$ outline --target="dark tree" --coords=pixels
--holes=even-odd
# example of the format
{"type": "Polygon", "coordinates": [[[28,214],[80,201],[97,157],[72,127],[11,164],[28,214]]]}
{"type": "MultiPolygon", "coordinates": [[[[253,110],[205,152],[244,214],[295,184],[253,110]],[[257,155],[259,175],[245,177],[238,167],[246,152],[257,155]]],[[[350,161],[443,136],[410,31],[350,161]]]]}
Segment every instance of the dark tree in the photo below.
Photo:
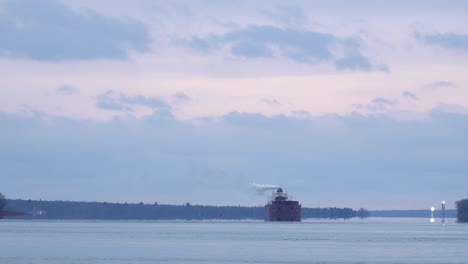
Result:
{"type": "Polygon", "coordinates": [[[6,200],[5,196],[1,193],[0,194],[0,219],[4,218],[3,217],[3,214],[2,213],[3,209],[6,204],[6,200]]]}
{"type": "Polygon", "coordinates": [[[360,208],[357,212],[357,216],[360,218],[366,218],[370,216],[370,214],[368,210],[364,208],[360,208]]]}
{"type": "Polygon", "coordinates": [[[1,193],[0,194],[0,210],[1,212],[6,204],[6,200],[5,196],[1,193]]]}
{"type": "Polygon", "coordinates": [[[464,199],[456,202],[456,205],[458,213],[457,214],[458,222],[463,223],[468,223],[468,199],[464,199]]]}

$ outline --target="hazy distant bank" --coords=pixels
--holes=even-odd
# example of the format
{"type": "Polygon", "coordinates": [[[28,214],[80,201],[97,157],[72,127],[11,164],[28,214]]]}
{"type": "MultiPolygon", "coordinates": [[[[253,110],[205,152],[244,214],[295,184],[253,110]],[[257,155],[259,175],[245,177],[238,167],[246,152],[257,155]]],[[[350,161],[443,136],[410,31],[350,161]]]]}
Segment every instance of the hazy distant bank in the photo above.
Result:
{"type": "MultiPolygon", "coordinates": [[[[189,204],[181,205],[145,204],[94,202],[54,201],[49,201],[10,199],[7,203],[5,210],[12,210],[26,213],[25,215],[13,217],[16,219],[92,219],[115,220],[162,220],[185,219],[264,219],[264,206],[258,206],[251,207],[243,206],[215,206],[193,205],[189,204]]],[[[430,210],[376,210],[367,212],[363,212],[349,208],[333,208],[302,208],[302,216],[304,219],[308,218],[331,219],[347,219],[355,217],[415,217],[426,218],[430,217],[430,210]]],[[[446,218],[456,218],[457,210],[446,210],[446,218]]],[[[441,210],[435,212],[435,217],[441,217],[441,210]]]]}
{"type": "MultiPolygon", "coordinates": [[[[425,218],[429,218],[431,217],[431,213],[429,209],[425,209],[427,210],[379,210],[369,211],[370,215],[370,217],[404,217],[425,218]]],[[[456,218],[457,216],[457,211],[455,210],[446,210],[445,215],[446,218],[456,218]]],[[[437,209],[434,213],[434,218],[438,218],[442,217],[442,211],[437,209]]]]}
{"type": "MultiPolygon", "coordinates": [[[[13,210],[27,213],[22,216],[15,217],[15,219],[91,219],[114,220],[146,220],[201,219],[264,219],[264,206],[251,207],[241,206],[215,206],[193,205],[189,204],[181,205],[143,204],[95,202],[51,201],[25,200],[10,200],[7,201],[6,210],[13,210]]],[[[332,207],[334,208],[302,208],[302,218],[339,219],[347,219],[355,217],[366,217],[367,211],[332,207]]]]}

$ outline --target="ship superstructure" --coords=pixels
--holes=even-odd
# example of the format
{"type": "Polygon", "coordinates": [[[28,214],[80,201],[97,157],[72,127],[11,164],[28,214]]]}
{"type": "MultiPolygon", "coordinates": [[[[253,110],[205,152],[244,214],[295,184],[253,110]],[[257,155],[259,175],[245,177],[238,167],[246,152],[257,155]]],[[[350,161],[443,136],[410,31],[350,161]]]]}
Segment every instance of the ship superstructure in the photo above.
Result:
{"type": "Polygon", "coordinates": [[[294,201],[289,199],[288,194],[280,187],[273,192],[271,197],[268,202],[265,206],[265,221],[301,221],[301,206],[298,201],[294,201]]]}

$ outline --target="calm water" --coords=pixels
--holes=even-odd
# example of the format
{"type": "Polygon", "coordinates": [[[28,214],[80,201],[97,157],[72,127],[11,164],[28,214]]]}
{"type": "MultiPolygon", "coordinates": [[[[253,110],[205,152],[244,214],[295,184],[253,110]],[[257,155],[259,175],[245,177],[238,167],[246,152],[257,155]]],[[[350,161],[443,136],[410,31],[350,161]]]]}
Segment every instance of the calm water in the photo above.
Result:
{"type": "Polygon", "coordinates": [[[306,221],[299,223],[267,223],[260,221],[208,221],[204,222],[182,221],[159,222],[97,221],[20,221],[4,220],[0,221],[0,264],[42,264],[46,263],[63,264],[74,264],[91,263],[95,264],[126,263],[426,263],[468,263],[468,225],[455,224],[452,219],[444,227],[440,223],[430,224],[427,219],[371,219],[366,220],[336,221],[306,221]]]}

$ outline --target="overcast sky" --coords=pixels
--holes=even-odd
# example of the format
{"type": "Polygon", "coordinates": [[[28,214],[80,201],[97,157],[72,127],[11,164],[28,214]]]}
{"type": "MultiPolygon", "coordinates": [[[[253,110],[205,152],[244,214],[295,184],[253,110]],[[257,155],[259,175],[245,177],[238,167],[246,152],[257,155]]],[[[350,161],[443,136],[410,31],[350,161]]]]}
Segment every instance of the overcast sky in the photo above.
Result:
{"type": "Polygon", "coordinates": [[[251,183],[281,185],[305,206],[332,206],[377,209],[429,208],[445,200],[451,208],[456,200],[468,197],[468,23],[467,1],[267,1],[128,1],[98,0],[66,1],[0,0],[0,191],[10,198],[151,203],[233,205],[264,205],[267,196],[258,196],[250,187],[251,183]]]}

